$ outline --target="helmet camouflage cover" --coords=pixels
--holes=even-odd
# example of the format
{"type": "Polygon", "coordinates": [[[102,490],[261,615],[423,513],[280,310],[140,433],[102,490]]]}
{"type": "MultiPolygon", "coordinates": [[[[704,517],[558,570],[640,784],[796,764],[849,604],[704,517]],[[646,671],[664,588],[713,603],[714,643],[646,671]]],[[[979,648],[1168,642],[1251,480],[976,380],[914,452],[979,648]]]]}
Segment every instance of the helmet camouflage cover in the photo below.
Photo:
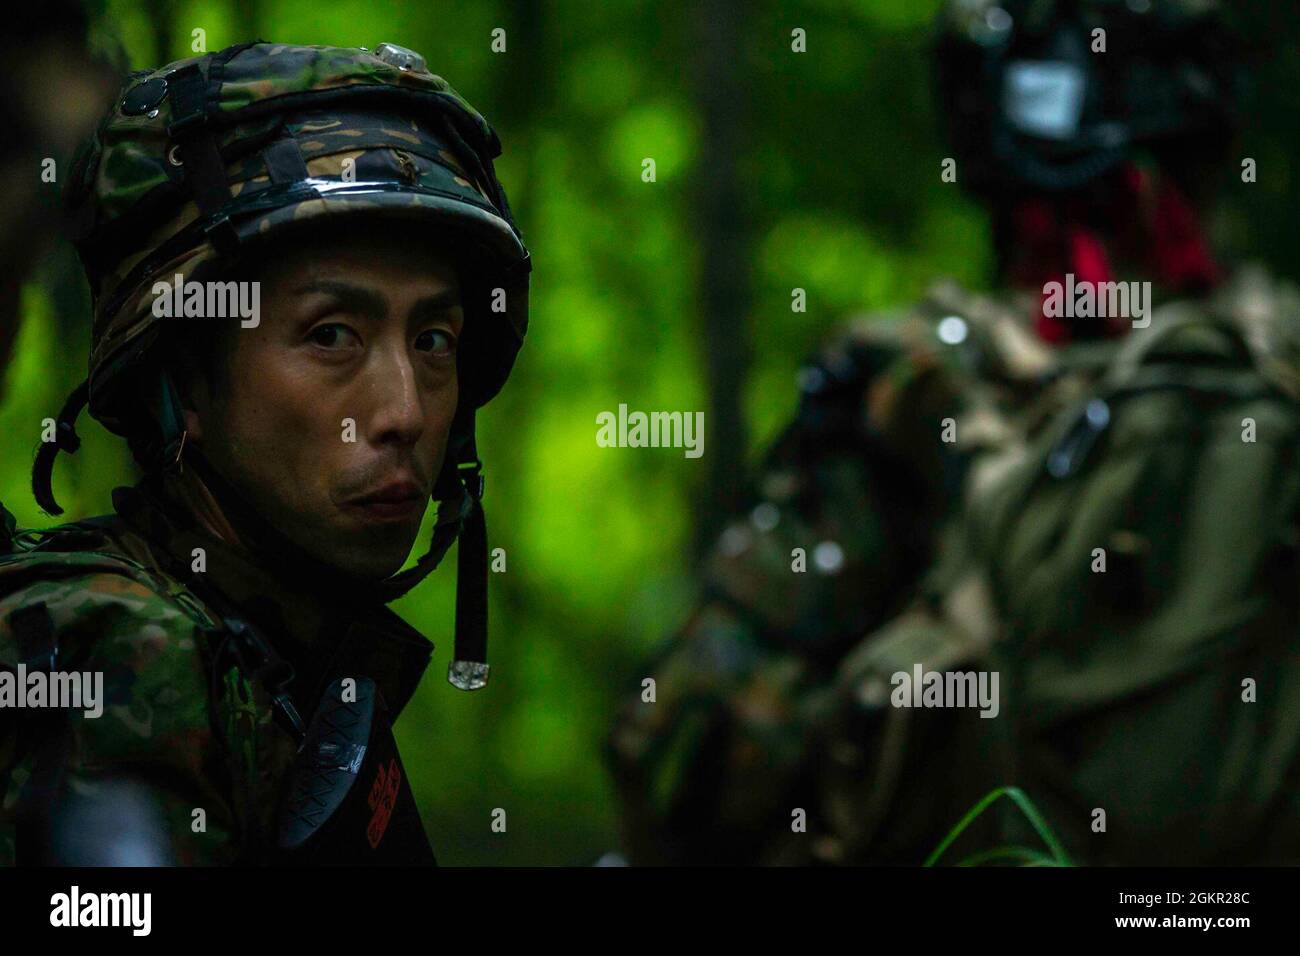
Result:
{"type": "Polygon", "coordinates": [[[526,329],[529,257],[491,163],[502,151],[496,134],[481,115],[412,51],[384,43],[373,50],[255,42],[133,74],[78,162],[67,195],[71,229],[91,284],[95,305],[89,373],[89,411],[115,431],[124,428],[118,385],[125,371],[141,362],[158,330],[152,311],[152,284],[178,275],[200,282],[240,250],[290,224],[340,215],[375,214],[413,218],[454,234],[466,258],[481,266],[481,278],[505,292],[504,312],[487,309],[487,293],[466,289],[466,397],[475,408],[496,394],[508,374],[526,329]]]}

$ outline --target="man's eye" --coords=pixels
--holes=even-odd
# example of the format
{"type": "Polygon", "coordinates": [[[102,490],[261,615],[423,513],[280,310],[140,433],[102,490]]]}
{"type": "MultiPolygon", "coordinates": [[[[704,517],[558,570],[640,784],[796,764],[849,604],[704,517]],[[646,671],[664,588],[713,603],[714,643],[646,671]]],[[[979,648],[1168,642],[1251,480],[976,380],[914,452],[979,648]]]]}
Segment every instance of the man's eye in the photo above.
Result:
{"type": "Polygon", "coordinates": [[[327,323],[316,327],[308,335],[308,340],[325,348],[336,348],[349,346],[354,341],[359,341],[359,337],[347,326],[337,323],[327,323]]]}
{"type": "Polygon", "coordinates": [[[455,341],[449,333],[439,329],[429,329],[421,333],[415,341],[415,345],[418,350],[438,354],[449,354],[454,351],[455,341]]]}

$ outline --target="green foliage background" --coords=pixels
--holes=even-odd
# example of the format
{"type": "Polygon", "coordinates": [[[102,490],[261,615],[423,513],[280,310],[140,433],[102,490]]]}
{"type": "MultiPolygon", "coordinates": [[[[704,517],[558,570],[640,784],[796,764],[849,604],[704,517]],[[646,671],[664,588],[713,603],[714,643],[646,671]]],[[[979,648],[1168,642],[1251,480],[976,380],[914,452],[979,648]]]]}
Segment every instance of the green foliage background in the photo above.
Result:
{"type": "MultiPolygon", "coordinates": [[[[373,47],[386,40],[416,49],[495,125],[505,147],[497,166],[534,256],[531,329],[511,384],[480,418],[491,544],[507,549],[508,571],[492,577],[492,685],[480,694],[461,694],[445,683],[453,605],[451,574],[438,573],[394,607],[438,645],[434,665],[398,725],[399,737],[435,848],[447,864],[586,864],[617,845],[612,793],[599,750],[617,700],[637,686],[643,657],[682,619],[692,596],[693,543],[706,459],[690,460],[673,450],[603,450],[594,443],[596,413],[618,408],[698,410],[710,407],[701,347],[701,214],[695,190],[710,142],[692,69],[710,35],[695,4],[640,2],[423,2],[398,5],[361,0],[198,0],[191,2],[93,3],[98,41],[136,70],[190,55],[193,29],[204,29],[208,51],[250,39],[373,47]],[[491,30],[505,28],[509,52],[491,53],[491,30]],[[490,832],[490,812],[507,810],[508,833],[490,832]],[[641,182],[642,158],[657,160],[657,183],[641,182]]],[[[793,411],[795,368],[823,335],[847,313],[906,303],[939,273],[985,287],[993,265],[985,217],[954,186],[942,184],[926,47],[936,0],[805,0],[741,5],[737,46],[727,59],[741,79],[744,142],[732,175],[742,197],[734,221],[745,247],[747,302],[734,339],[749,361],[739,390],[747,425],[745,455],[752,459],[793,411]],[[792,314],[789,295],[795,286],[808,290],[808,313],[792,314]],[[808,53],[791,53],[790,30],[807,30],[808,53]]],[[[27,527],[49,523],[32,501],[28,473],[41,422],[84,375],[89,302],[73,253],[60,245],[25,289],[23,323],[0,414],[0,497],[27,527]]],[[[1293,39],[1269,58],[1240,152],[1259,161],[1259,183],[1244,187],[1227,168],[1228,205],[1215,230],[1236,255],[1260,257],[1287,273],[1295,253],[1298,57],[1293,39]]],[[[83,416],[83,451],[57,466],[55,491],[71,518],[108,511],[110,488],[134,479],[125,445],[83,416]]],[[[1255,37],[1297,36],[1295,14],[1250,2],[1235,4],[1255,37]]]]}

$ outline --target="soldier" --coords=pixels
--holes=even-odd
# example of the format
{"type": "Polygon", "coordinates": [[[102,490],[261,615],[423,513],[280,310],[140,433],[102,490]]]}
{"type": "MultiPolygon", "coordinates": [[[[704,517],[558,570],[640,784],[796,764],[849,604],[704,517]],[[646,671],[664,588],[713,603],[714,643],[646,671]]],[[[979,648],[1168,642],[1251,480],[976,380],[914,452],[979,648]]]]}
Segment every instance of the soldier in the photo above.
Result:
{"type": "Polygon", "coordinates": [[[486,684],[486,533],[473,417],[503,386],[526,331],[529,257],[492,164],[501,144],[489,124],[415,53],[387,43],[370,50],[257,42],[132,75],[81,159],[69,197],[72,228],[96,303],[88,380],[69,398],[35,464],[32,487],[43,509],[58,515],[49,480],[57,451],[76,452],[75,418],[82,407],[128,442],[145,478],[113,494],[114,513],[42,531],[17,532],[7,512],[0,555],[0,677],[78,674],[103,686],[102,714],[55,708],[0,709],[0,861],[70,863],[434,862],[389,726],[414,692],[433,650],[428,641],[384,606],[427,576],[459,535],[455,654],[448,680],[467,691],[486,684]],[[437,502],[430,546],[412,567],[401,571],[430,500],[437,502]]]}
{"type": "MultiPolygon", "coordinates": [[[[632,862],[921,863],[972,805],[995,788],[1016,784],[1041,806],[1065,858],[1094,863],[1295,862],[1300,739],[1291,727],[1300,605],[1295,599],[1300,549],[1300,302],[1295,289],[1250,268],[1225,282],[1202,234],[1200,209],[1229,142],[1240,75],[1219,10],[1205,4],[953,2],[943,16],[935,58],[960,180],[990,205],[1005,292],[985,297],[943,281],[913,310],[856,323],[801,372],[801,408],[757,476],[753,509],[724,532],[707,563],[701,602],[652,667],[653,681],[623,707],[608,741],[632,862]],[[1155,300],[1098,316],[1096,295],[1149,289],[1155,300]]],[[[981,815],[960,845],[1016,860],[1043,859],[1036,835],[1015,813],[981,815]]]]}

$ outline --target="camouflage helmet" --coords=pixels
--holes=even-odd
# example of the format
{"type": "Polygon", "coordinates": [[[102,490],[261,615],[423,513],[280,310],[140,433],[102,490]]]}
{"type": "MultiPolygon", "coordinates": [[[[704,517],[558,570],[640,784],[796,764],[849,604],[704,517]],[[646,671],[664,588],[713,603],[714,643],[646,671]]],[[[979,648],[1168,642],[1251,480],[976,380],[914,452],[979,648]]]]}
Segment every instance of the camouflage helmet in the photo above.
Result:
{"type": "Polygon", "coordinates": [[[475,289],[466,295],[467,320],[474,315],[479,345],[467,396],[476,408],[492,397],[505,381],[526,330],[529,257],[491,162],[502,150],[493,128],[442,78],[429,72],[419,55],[387,43],[369,50],[256,42],[133,75],[79,161],[67,194],[72,235],[90,280],[95,307],[89,375],[90,413],[115,430],[123,426],[118,386],[125,371],[138,366],[157,332],[151,289],[156,278],[203,276],[245,246],[296,222],[378,212],[425,221],[455,232],[504,295],[504,312],[491,312],[475,289]]]}
{"type": "MultiPolygon", "coordinates": [[[[457,658],[473,664],[484,660],[481,646],[461,655],[461,618],[486,615],[483,594],[475,593],[463,608],[466,580],[476,593],[485,587],[486,557],[480,498],[482,482],[474,442],[474,411],[497,393],[508,376],[527,328],[529,256],[491,162],[502,152],[497,135],[485,119],[416,53],[385,42],[372,50],[275,44],[257,41],[133,74],[77,162],[67,193],[69,228],[91,284],[94,311],[88,379],[69,399],[58,419],[58,441],[39,452],[32,480],[38,502],[50,513],[60,513],[49,488],[54,454],[76,451],[75,416],[82,406],[116,433],[135,438],[143,420],[159,430],[150,457],[160,469],[179,459],[184,440],[183,417],[170,371],[152,360],[162,321],[153,314],[154,283],[218,278],[237,261],[256,260],[259,243],[303,223],[382,215],[426,223],[452,243],[461,277],[465,327],[459,352],[460,400],[443,470],[433,488],[439,514],[430,551],[416,565],[375,587],[375,597],[387,601],[407,591],[435,566],[458,534],[474,534],[461,545],[457,658]],[[154,398],[142,409],[141,381],[155,382],[154,398]]],[[[194,448],[184,456],[238,518],[257,523],[259,539],[291,553],[294,546],[257,517],[194,448]]],[[[480,683],[472,666],[466,683],[480,683]]]]}
{"type": "Polygon", "coordinates": [[[963,167],[963,182],[976,193],[1064,192],[1078,189],[1130,159],[1139,147],[1180,162],[1225,148],[1235,124],[1245,76],[1236,37],[1217,0],[950,0],[940,15],[934,53],[939,112],[952,147],[963,167]]]}

